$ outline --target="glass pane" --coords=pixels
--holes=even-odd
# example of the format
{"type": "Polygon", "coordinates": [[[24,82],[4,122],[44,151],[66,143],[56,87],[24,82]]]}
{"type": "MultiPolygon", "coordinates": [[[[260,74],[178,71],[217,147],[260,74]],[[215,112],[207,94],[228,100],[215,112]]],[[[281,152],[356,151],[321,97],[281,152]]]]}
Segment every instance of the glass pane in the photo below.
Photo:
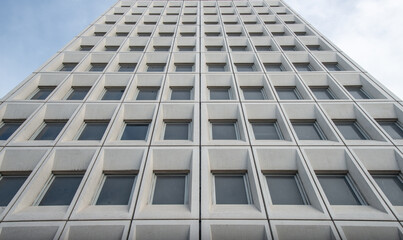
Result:
{"type": "Polygon", "coordinates": [[[120,100],[125,90],[125,88],[106,88],[106,90],[102,98],[102,100],[120,100]]]}
{"type": "Polygon", "coordinates": [[[170,46],[154,46],[154,50],[157,51],[169,51],[170,50],[170,46]]]}
{"type": "Polygon", "coordinates": [[[138,90],[140,91],[139,92],[137,96],[136,100],[156,100],[158,94],[159,88],[151,88],[147,89],[143,88],[138,90]]]}
{"type": "Polygon", "coordinates": [[[185,204],[185,195],[186,179],[186,175],[180,176],[158,175],[157,174],[156,179],[152,204],[185,204]]]}
{"type": "Polygon", "coordinates": [[[19,122],[7,122],[3,124],[2,125],[0,129],[0,140],[6,140],[20,127],[23,122],[23,121],[19,122]]]}
{"type": "Polygon", "coordinates": [[[342,70],[340,66],[336,63],[323,63],[328,70],[329,71],[340,71],[342,70]]]}
{"type": "Polygon", "coordinates": [[[31,99],[32,100],[43,100],[47,98],[52,92],[55,88],[56,87],[39,87],[39,91],[36,93],[35,94],[31,99]]]}
{"type": "Polygon", "coordinates": [[[164,140],[188,140],[189,138],[188,132],[189,130],[189,123],[166,123],[164,138],[164,140]]]}
{"type": "Polygon", "coordinates": [[[284,69],[281,63],[268,63],[264,64],[266,71],[271,72],[275,72],[284,71],[284,69]]]}
{"type": "Polygon", "coordinates": [[[313,88],[311,89],[317,99],[334,99],[333,95],[330,92],[328,88],[313,88]]]}
{"type": "Polygon", "coordinates": [[[312,71],[313,69],[309,63],[294,63],[295,68],[299,71],[312,71]]]}
{"type": "Polygon", "coordinates": [[[231,50],[234,51],[246,51],[246,48],[248,47],[244,46],[230,46],[231,50]]]}
{"type": "Polygon", "coordinates": [[[146,140],[149,124],[143,123],[127,123],[121,138],[121,140],[146,140]]]}
{"type": "Polygon", "coordinates": [[[232,175],[227,176],[223,175],[214,175],[215,185],[215,190],[216,204],[249,204],[247,195],[247,191],[245,187],[245,182],[244,175],[238,175],[240,176],[232,175]]]}
{"type": "Polygon", "coordinates": [[[129,46],[130,51],[143,51],[145,47],[143,46],[129,46]]]}
{"type": "Polygon", "coordinates": [[[282,100],[296,100],[301,98],[297,95],[296,90],[295,88],[276,88],[276,91],[281,101],[282,100]]]}
{"type": "Polygon", "coordinates": [[[339,130],[342,134],[345,139],[350,140],[366,140],[368,139],[364,134],[359,126],[357,122],[335,122],[336,125],[339,130]]]}
{"type": "Polygon", "coordinates": [[[290,205],[305,205],[304,200],[301,194],[301,192],[298,186],[297,181],[296,175],[267,175],[266,178],[270,194],[271,199],[273,204],[290,205]]]}
{"type": "Polygon", "coordinates": [[[89,51],[95,46],[91,45],[81,45],[80,47],[80,51],[89,51]]]}
{"type": "Polygon", "coordinates": [[[252,64],[235,64],[236,67],[238,72],[244,72],[255,71],[255,70],[253,62],[252,64]]]}
{"type": "Polygon", "coordinates": [[[225,65],[227,64],[208,64],[208,71],[211,72],[224,72],[225,70],[225,65]]]}
{"type": "Polygon", "coordinates": [[[395,121],[378,121],[378,122],[383,129],[394,139],[403,139],[403,131],[402,127],[399,122],[395,121]]]}
{"type": "Polygon", "coordinates": [[[212,123],[212,129],[213,139],[216,140],[222,140],[231,139],[235,140],[239,138],[237,138],[235,123],[212,123]]]}
{"type": "Polygon", "coordinates": [[[71,71],[76,67],[78,63],[63,63],[61,68],[60,71],[71,71]]]}
{"type": "Polygon", "coordinates": [[[261,51],[272,51],[272,50],[271,46],[255,46],[256,50],[261,51]]]}
{"type": "Polygon", "coordinates": [[[294,129],[297,135],[300,140],[325,140],[323,136],[320,133],[319,127],[317,124],[313,123],[292,123],[294,129]]]}
{"type": "Polygon", "coordinates": [[[264,89],[260,88],[254,88],[256,89],[250,88],[245,88],[243,89],[242,89],[245,100],[264,100],[265,98],[262,91],[264,89]]]}
{"type": "Polygon", "coordinates": [[[378,185],[382,190],[392,204],[398,206],[403,206],[403,183],[401,177],[398,175],[373,175],[373,177],[378,185]]]}
{"type": "Polygon", "coordinates": [[[354,86],[345,86],[345,87],[350,94],[356,99],[370,99],[369,95],[363,90],[361,86],[356,87],[354,86]]]}
{"type": "Polygon", "coordinates": [[[84,128],[78,140],[101,140],[108,125],[108,122],[89,122],[87,123],[86,123],[84,128]]]}
{"type": "Polygon", "coordinates": [[[181,51],[194,51],[194,46],[178,46],[180,52],[181,51]]]}
{"type": "Polygon", "coordinates": [[[230,99],[229,90],[230,89],[227,88],[223,89],[209,89],[210,93],[210,100],[228,100],[230,99]]]}
{"type": "Polygon", "coordinates": [[[192,72],[193,70],[193,68],[194,64],[177,64],[175,65],[176,67],[176,72],[192,72]]]}
{"type": "Polygon", "coordinates": [[[279,140],[281,139],[278,132],[277,128],[276,123],[254,123],[252,124],[254,135],[255,135],[255,139],[260,140],[279,140]]]}
{"type": "Polygon", "coordinates": [[[47,122],[43,128],[35,138],[35,140],[55,140],[61,131],[64,127],[66,123],[67,122],[47,122]]]}
{"type": "Polygon", "coordinates": [[[119,66],[119,70],[117,71],[122,72],[133,72],[135,70],[136,66],[136,64],[134,63],[120,63],[119,66]]]}
{"type": "Polygon", "coordinates": [[[0,206],[7,206],[12,199],[25,181],[27,177],[28,176],[1,176],[0,181],[0,206]]]}
{"type": "Polygon", "coordinates": [[[97,200],[96,205],[127,205],[129,201],[134,183],[135,179],[134,175],[130,176],[124,175],[107,175],[106,177],[100,193],[97,200]]]}
{"type": "Polygon", "coordinates": [[[90,89],[90,87],[83,88],[79,87],[81,88],[73,88],[73,90],[69,96],[68,96],[67,100],[83,100],[89,91],[90,89]]]}
{"type": "Polygon", "coordinates": [[[320,45],[306,45],[307,48],[312,51],[317,51],[321,50],[321,49],[320,45]]]}
{"type": "Polygon", "coordinates": [[[91,72],[102,72],[105,68],[107,64],[105,63],[91,63],[91,68],[88,70],[91,72]]]}
{"type": "Polygon", "coordinates": [[[331,205],[362,205],[351,184],[347,179],[347,175],[318,175],[319,181],[331,205]]]}
{"type": "Polygon", "coordinates": [[[209,51],[222,51],[222,46],[206,46],[208,52],[209,51]]]}
{"type": "Polygon", "coordinates": [[[171,100],[190,100],[191,98],[191,89],[172,89],[171,98],[171,100]]]}
{"type": "Polygon", "coordinates": [[[49,188],[48,188],[46,193],[41,200],[39,204],[40,206],[53,205],[70,205],[71,202],[83,177],[82,175],[55,175],[53,180],[50,184],[49,188]]]}
{"type": "Polygon", "coordinates": [[[150,72],[163,72],[165,68],[165,65],[148,65],[147,71],[150,72]]]}
{"type": "Polygon", "coordinates": [[[296,51],[296,46],[294,45],[284,45],[280,47],[284,50],[282,51],[296,51]]]}
{"type": "Polygon", "coordinates": [[[105,51],[117,51],[119,47],[120,46],[105,46],[105,51]]]}

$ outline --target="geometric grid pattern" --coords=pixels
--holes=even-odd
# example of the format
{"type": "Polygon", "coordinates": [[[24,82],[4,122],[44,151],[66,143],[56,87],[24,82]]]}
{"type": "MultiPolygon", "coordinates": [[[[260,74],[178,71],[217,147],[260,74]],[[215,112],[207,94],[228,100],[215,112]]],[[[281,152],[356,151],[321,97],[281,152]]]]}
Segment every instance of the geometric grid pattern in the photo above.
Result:
{"type": "Polygon", "coordinates": [[[0,178],[2,195],[0,213],[0,239],[199,239],[370,239],[403,239],[402,223],[403,219],[402,197],[403,143],[402,137],[403,107],[400,100],[298,15],[283,1],[119,1],[57,54],[1,100],[0,178]]]}

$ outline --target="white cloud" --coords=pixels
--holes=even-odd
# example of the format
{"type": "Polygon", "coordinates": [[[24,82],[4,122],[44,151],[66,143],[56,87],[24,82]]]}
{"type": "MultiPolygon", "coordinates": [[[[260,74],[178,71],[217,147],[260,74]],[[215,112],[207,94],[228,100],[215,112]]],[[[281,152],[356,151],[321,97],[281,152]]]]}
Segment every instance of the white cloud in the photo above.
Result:
{"type": "Polygon", "coordinates": [[[391,0],[352,0],[348,1],[342,0],[285,0],[288,5],[296,11],[361,66],[399,97],[403,100],[403,78],[401,72],[403,65],[403,44],[400,43],[403,38],[403,19],[402,15],[403,9],[403,1],[391,0]]]}

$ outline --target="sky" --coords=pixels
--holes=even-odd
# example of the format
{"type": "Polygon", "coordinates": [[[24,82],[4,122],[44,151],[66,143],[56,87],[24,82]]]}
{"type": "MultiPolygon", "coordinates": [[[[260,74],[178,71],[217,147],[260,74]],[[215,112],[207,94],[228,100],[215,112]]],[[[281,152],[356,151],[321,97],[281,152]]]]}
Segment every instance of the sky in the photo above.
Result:
{"type": "MultiPolygon", "coordinates": [[[[399,97],[403,100],[403,78],[400,73],[403,63],[403,46],[401,42],[403,38],[403,0],[284,0],[295,10],[343,51],[399,97]]],[[[2,97],[44,63],[110,7],[117,0],[18,0],[0,0],[0,15],[4,21],[0,26],[0,44],[1,48],[0,61],[0,97],[2,97]]]]}

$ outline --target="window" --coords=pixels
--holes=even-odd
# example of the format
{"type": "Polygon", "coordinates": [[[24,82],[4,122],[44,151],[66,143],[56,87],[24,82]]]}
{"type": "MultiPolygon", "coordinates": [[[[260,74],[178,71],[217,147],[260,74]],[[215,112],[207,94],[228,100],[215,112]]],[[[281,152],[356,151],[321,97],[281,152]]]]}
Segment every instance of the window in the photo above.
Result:
{"type": "Polygon", "coordinates": [[[346,140],[369,140],[371,139],[369,135],[367,134],[356,120],[333,120],[338,129],[346,140]]]}
{"type": "Polygon", "coordinates": [[[96,205],[128,205],[130,198],[132,194],[132,190],[136,179],[136,175],[105,174],[102,182],[99,194],[96,201],[96,205]]]}
{"type": "Polygon", "coordinates": [[[189,138],[189,130],[190,122],[178,122],[168,121],[170,122],[165,122],[165,127],[164,140],[188,140],[189,138]]]}
{"type": "Polygon", "coordinates": [[[346,90],[356,99],[368,99],[373,98],[361,87],[363,86],[345,86],[346,90]]]}
{"type": "Polygon", "coordinates": [[[246,51],[247,50],[247,46],[230,46],[231,50],[234,51],[246,51]]]}
{"type": "Polygon", "coordinates": [[[212,123],[211,121],[212,127],[212,136],[213,140],[236,140],[240,138],[238,138],[237,125],[236,121],[228,122],[219,122],[213,121],[212,123]]]}
{"type": "Polygon", "coordinates": [[[309,202],[304,190],[302,183],[299,178],[298,174],[266,174],[266,179],[270,194],[271,199],[273,205],[309,205],[309,202]]]}
{"type": "Polygon", "coordinates": [[[78,140],[101,140],[107,127],[109,123],[109,121],[85,121],[82,127],[82,130],[79,137],[78,136],[78,140]]]}
{"type": "Polygon", "coordinates": [[[94,36],[104,36],[106,33],[107,32],[94,32],[94,36]]]}
{"type": "Polygon", "coordinates": [[[294,32],[297,36],[304,36],[308,34],[304,31],[299,31],[297,32],[298,31],[294,32]]]}
{"type": "Polygon", "coordinates": [[[323,63],[323,64],[328,70],[329,71],[342,71],[344,70],[337,62],[333,63],[334,62],[330,62],[326,63],[323,63]]]}
{"type": "Polygon", "coordinates": [[[136,63],[119,63],[119,68],[118,72],[132,72],[134,71],[136,67],[136,63]]]}
{"type": "Polygon", "coordinates": [[[207,51],[222,51],[223,46],[206,46],[207,51]]]}
{"type": "Polygon", "coordinates": [[[205,32],[205,35],[209,37],[212,36],[220,36],[220,32],[205,32]]]}
{"type": "Polygon", "coordinates": [[[292,121],[292,124],[295,131],[297,135],[300,140],[327,140],[326,136],[323,132],[319,125],[315,120],[311,121],[307,120],[309,121],[302,121],[304,122],[296,121],[292,121]]]}
{"type": "Polygon", "coordinates": [[[170,50],[170,46],[154,46],[154,51],[169,51],[170,50]]]}
{"type": "Polygon", "coordinates": [[[70,93],[66,99],[67,100],[83,100],[85,98],[91,87],[72,87],[72,89],[70,93]]]}
{"type": "Polygon", "coordinates": [[[281,47],[283,51],[296,51],[297,50],[295,45],[282,45],[281,47]]]}
{"type": "Polygon", "coordinates": [[[230,100],[230,88],[228,87],[216,87],[214,88],[209,88],[210,96],[210,100],[230,100]]]}
{"type": "Polygon", "coordinates": [[[146,65],[148,66],[147,71],[148,72],[163,72],[165,69],[165,64],[157,64],[159,63],[153,64],[151,63],[146,65]]]}
{"type": "Polygon", "coordinates": [[[192,88],[182,88],[174,87],[176,88],[171,88],[171,100],[191,100],[191,98],[192,88]]]}
{"type": "Polygon", "coordinates": [[[211,72],[224,72],[225,70],[226,63],[209,63],[207,64],[208,68],[208,71],[211,72]]]}
{"type": "Polygon", "coordinates": [[[26,119],[17,119],[9,120],[3,119],[2,123],[0,125],[0,140],[7,140],[22,124],[25,120],[26,119]]]}
{"type": "Polygon", "coordinates": [[[36,134],[34,135],[33,139],[36,140],[55,140],[61,131],[64,127],[67,121],[68,120],[61,120],[53,121],[45,120],[44,122],[38,130],[36,134]]]}
{"type": "Polygon", "coordinates": [[[252,198],[250,193],[248,180],[246,174],[213,174],[214,178],[215,198],[215,204],[252,204],[252,198]]]}
{"type": "Polygon", "coordinates": [[[255,46],[256,50],[259,51],[273,51],[271,46],[255,46]]]}
{"type": "Polygon", "coordinates": [[[194,48],[196,47],[192,46],[178,46],[179,51],[194,51],[194,48]]]}
{"type": "MultiPolygon", "coordinates": [[[[151,36],[151,32],[139,32],[136,34],[140,37],[147,37],[151,36]]],[[[154,23],[151,24],[154,25],[154,23]]]]}
{"type": "Polygon", "coordinates": [[[37,90],[35,92],[31,98],[31,100],[45,100],[53,91],[56,87],[54,86],[39,86],[37,90]]]}
{"type": "Polygon", "coordinates": [[[89,71],[92,72],[102,72],[104,70],[107,65],[107,63],[91,63],[91,65],[89,71]]]}
{"type": "Polygon", "coordinates": [[[156,173],[154,179],[154,189],[152,199],[152,204],[160,205],[161,204],[186,204],[188,196],[187,195],[187,174],[170,174],[156,173]]]}
{"type": "Polygon", "coordinates": [[[128,32],[116,32],[116,36],[125,37],[128,35],[128,32]]]}
{"type": "Polygon", "coordinates": [[[8,205],[25,181],[26,180],[28,176],[26,175],[10,175],[0,174],[0,206],[4,207],[8,205]]]}
{"type": "Polygon", "coordinates": [[[272,32],[273,36],[284,36],[285,34],[285,32],[272,32]]]}
{"type": "Polygon", "coordinates": [[[93,45],[80,45],[80,46],[79,50],[82,51],[88,51],[93,50],[91,49],[95,46],[93,45]]]}
{"type": "Polygon", "coordinates": [[[134,25],[137,23],[134,21],[125,21],[124,23],[127,25],[134,25]]]}
{"type": "Polygon", "coordinates": [[[252,36],[263,36],[263,32],[249,32],[249,35],[252,36]]]}
{"type": "Polygon", "coordinates": [[[129,46],[129,50],[132,51],[140,51],[140,52],[144,51],[145,46],[129,46]]]}
{"type": "Polygon", "coordinates": [[[403,139],[403,128],[401,123],[397,120],[389,120],[377,119],[378,124],[389,134],[389,136],[393,138],[394,139],[403,139]]]}
{"type": "Polygon", "coordinates": [[[295,63],[293,64],[295,68],[299,71],[313,71],[315,70],[310,63],[295,63]]]}
{"type": "Polygon", "coordinates": [[[146,87],[142,87],[138,89],[140,90],[139,91],[136,100],[156,100],[158,95],[159,88],[157,87],[150,87],[144,88],[146,87]]]}
{"type": "Polygon", "coordinates": [[[403,206],[403,179],[401,175],[402,174],[373,174],[372,176],[376,182],[383,192],[387,197],[392,204],[396,206],[403,206]]]}
{"type": "Polygon", "coordinates": [[[364,199],[361,195],[352,179],[349,174],[317,174],[317,176],[322,188],[325,193],[328,200],[331,205],[367,205],[364,199]]]}
{"type": "Polygon", "coordinates": [[[172,32],[159,32],[159,36],[163,37],[167,37],[172,36],[175,34],[172,32]]]}
{"type": "Polygon", "coordinates": [[[251,72],[256,71],[256,69],[253,63],[236,63],[235,65],[237,69],[238,72],[251,72]]]}
{"type": "Polygon", "coordinates": [[[182,32],[179,34],[183,37],[186,37],[195,36],[196,33],[194,32],[182,32]]]}
{"type": "Polygon", "coordinates": [[[311,87],[311,90],[317,99],[322,100],[326,100],[335,99],[334,95],[328,86],[323,86],[325,87],[311,87]]]}
{"type": "Polygon", "coordinates": [[[266,97],[264,93],[264,88],[262,87],[244,87],[246,88],[242,88],[243,94],[245,100],[262,100],[266,99],[266,97]]]}
{"type": "Polygon", "coordinates": [[[68,205],[69,205],[74,197],[83,177],[83,174],[70,174],[72,175],[53,174],[50,180],[45,188],[43,192],[43,196],[39,197],[38,205],[41,206],[68,205]]]}
{"type": "Polygon", "coordinates": [[[312,51],[318,51],[322,50],[320,46],[321,45],[306,45],[307,48],[312,51]]]}
{"type": "Polygon", "coordinates": [[[176,72],[190,72],[194,71],[194,63],[177,63],[175,64],[176,72]]]}
{"type": "Polygon", "coordinates": [[[105,46],[105,51],[117,51],[119,48],[119,46],[105,46]]]}
{"type": "Polygon", "coordinates": [[[105,91],[103,95],[102,100],[120,100],[125,90],[125,88],[123,87],[108,87],[104,89],[106,90],[105,91]]]}
{"type": "Polygon", "coordinates": [[[274,121],[268,122],[251,122],[254,134],[256,140],[282,140],[283,138],[280,128],[279,128],[277,123],[274,119],[274,121]]]}
{"type": "Polygon", "coordinates": [[[241,36],[242,34],[242,32],[227,32],[227,36],[231,37],[232,36],[241,36]]]}
{"type": "Polygon", "coordinates": [[[149,123],[135,122],[125,122],[125,126],[121,137],[121,140],[146,140],[147,135],[149,126],[149,123]]]}
{"type": "Polygon", "coordinates": [[[281,101],[282,100],[295,100],[302,99],[302,98],[297,88],[295,87],[275,87],[276,91],[281,101]]]}
{"type": "Polygon", "coordinates": [[[281,64],[283,63],[265,63],[264,65],[267,72],[276,72],[285,71],[285,69],[283,65],[281,64]]]}

